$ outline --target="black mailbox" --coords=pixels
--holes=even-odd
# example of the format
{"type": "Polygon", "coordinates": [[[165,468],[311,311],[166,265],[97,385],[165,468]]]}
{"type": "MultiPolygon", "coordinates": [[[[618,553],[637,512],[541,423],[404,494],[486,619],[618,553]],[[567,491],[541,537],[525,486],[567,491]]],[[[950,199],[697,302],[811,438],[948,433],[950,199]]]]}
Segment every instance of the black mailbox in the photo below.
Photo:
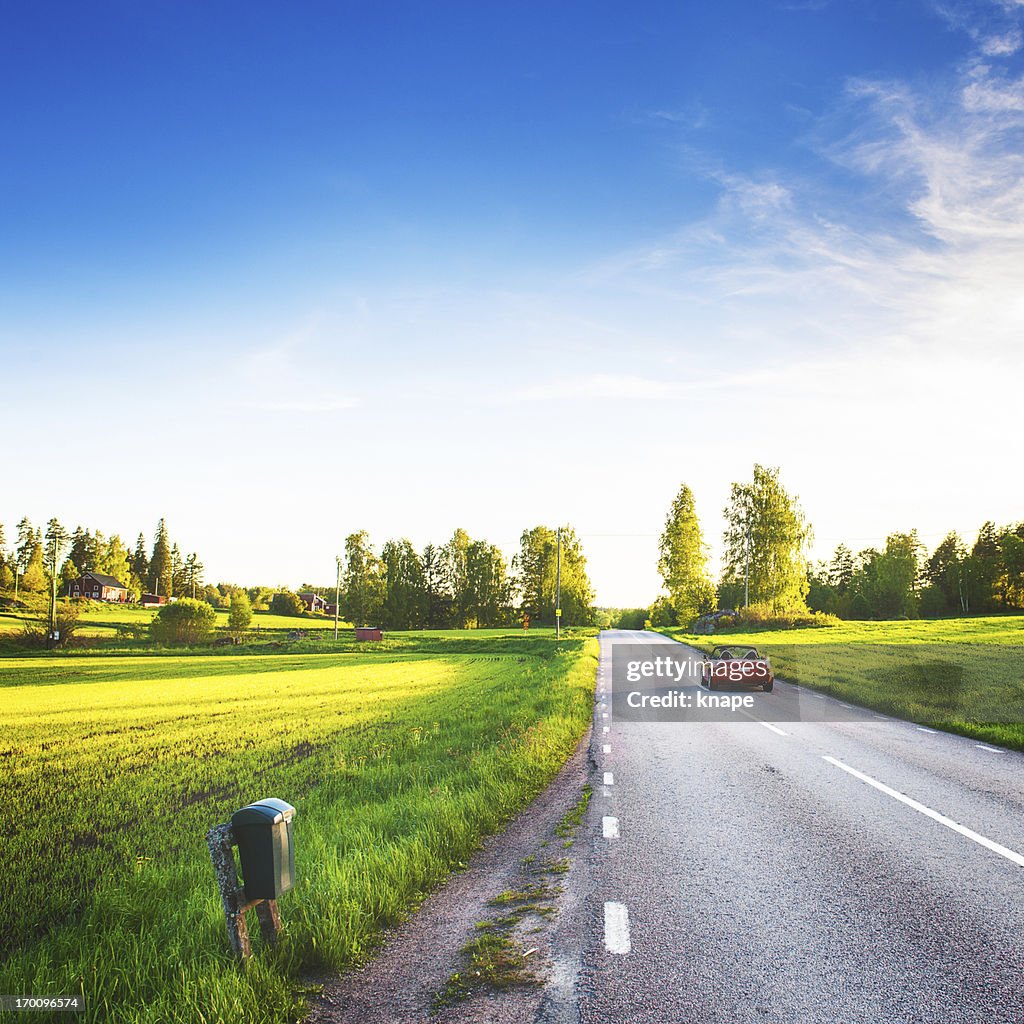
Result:
{"type": "Polygon", "coordinates": [[[240,809],[233,814],[231,822],[233,833],[238,846],[246,900],[275,899],[293,887],[295,875],[292,823],[295,808],[280,799],[268,798],[240,809]]]}

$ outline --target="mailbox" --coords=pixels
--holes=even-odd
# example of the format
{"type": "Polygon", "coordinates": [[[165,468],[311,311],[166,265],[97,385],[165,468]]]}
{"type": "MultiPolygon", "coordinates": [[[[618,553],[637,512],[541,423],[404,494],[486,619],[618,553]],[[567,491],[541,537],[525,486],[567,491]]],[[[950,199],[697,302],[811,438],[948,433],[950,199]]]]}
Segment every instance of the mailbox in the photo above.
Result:
{"type": "Polygon", "coordinates": [[[295,875],[292,824],[295,808],[281,799],[269,798],[240,809],[233,814],[231,821],[232,829],[239,851],[246,900],[273,900],[293,887],[295,875]]]}

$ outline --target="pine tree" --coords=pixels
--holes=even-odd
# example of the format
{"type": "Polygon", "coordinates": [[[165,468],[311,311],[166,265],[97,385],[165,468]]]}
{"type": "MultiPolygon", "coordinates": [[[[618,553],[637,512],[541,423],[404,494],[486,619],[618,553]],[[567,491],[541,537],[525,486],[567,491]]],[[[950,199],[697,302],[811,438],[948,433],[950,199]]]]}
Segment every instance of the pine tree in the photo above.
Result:
{"type": "Polygon", "coordinates": [[[168,596],[186,597],[190,595],[184,561],[177,543],[173,543],[171,554],[171,584],[168,596]]]}
{"type": "Polygon", "coordinates": [[[138,536],[135,548],[131,558],[130,569],[135,585],[142,589],[149,587],[149,560],[146,550],[146,543],[144,535],[140,532],[138,536]]]}
{"type": "Polygon", "coordinates": [[[151,556],[149,561],[148,580],[148,587],[151,592],[169,597],[173,595],[172,582],[172,572],[171,549],[164,519],[160,519],[158,525],[151,556]]]}

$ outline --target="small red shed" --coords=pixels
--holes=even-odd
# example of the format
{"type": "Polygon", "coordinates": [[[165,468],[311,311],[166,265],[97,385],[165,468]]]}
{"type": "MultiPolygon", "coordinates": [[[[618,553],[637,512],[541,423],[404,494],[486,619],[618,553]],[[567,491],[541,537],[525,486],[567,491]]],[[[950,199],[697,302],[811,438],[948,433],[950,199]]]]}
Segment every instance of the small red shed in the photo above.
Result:
{"type": "Polygon", "coordinates": [[[367,627],[356,627],[355,632],[356,641],[381,641],[383,637],[382,629],[378,627],[367,627]]]}

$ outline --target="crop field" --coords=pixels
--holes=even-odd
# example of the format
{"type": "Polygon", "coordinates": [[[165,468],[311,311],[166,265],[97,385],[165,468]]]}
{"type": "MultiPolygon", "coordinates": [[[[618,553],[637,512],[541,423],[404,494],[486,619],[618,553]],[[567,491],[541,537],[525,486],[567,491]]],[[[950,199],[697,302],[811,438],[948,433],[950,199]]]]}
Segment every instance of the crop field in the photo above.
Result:
{"type": "Polygon", "coordinates": [[[276,655],[51,656],[0,659],[0,756],[6,784],[0,814],[5,883],[0,892],[0,992],[84,995],[88,1022],[287,1021],[301,1006],[300,978],[311,968],[350,968],[371,951],[382,928],[399,920],[436,884],[548,783],[574,747],[590,719],[597,645],[585,635],[561,640],[499,632],[482,642],[474,633],[414,636],[372,648],[276,655]],[[273,794],[294,804],[298,885],[280,901],[286,936],[276,950],[261,947],[243,972],[232,961],[204,834],[238,807],[273,794]]]}
{"type": "Polygon", "coordinates": [[[678,629],[664,630],[674,638],[706,651],[717,643],[750,643],[768,652],[776,671],[781,677],[888,714],[1018,750],[1024,750],[1024,616],[995,616],[975,618],[881,622],[846,622],[836,627],[746,632],[727,630],[713,636],[694,635],[678,629]]]}

